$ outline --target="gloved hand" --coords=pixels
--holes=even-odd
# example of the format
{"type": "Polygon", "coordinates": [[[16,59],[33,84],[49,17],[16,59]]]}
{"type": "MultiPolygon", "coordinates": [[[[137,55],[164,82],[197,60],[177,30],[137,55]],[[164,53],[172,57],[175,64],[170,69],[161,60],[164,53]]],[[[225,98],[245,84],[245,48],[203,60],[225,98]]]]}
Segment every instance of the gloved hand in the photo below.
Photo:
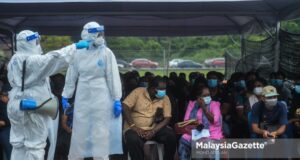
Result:
{"type": "Polygon", "coordinates": [[[122,112],[122,106],[120,100],[115,100],[114,105],[114,113],[115,117],[119,117],[122,112]]]}
{"type": "Polygon", "coordinates": [[[71,107],[71,106],[68,101],[68,99],[64,97],[62,97],[62,105],[64,113],[66,110],[67,109],[71,107]]]}
{"type": "Polygon", "coordinates": [[[75,44],[77,49],[79,49],[88,48],[90,43],[90,41],[82,40],[76,43],[75,44]]]}

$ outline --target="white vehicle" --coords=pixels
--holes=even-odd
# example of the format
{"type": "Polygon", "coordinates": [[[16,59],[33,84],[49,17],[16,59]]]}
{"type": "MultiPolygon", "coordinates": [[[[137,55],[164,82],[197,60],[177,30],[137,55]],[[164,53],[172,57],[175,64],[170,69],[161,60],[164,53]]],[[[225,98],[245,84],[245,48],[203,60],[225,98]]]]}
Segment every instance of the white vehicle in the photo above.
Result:
{"type": "Polygon", "coordinates": [[[178,63],[185,61],[186,60],[180,59],[171,59],[173,60],[169,61],[169,67],[173,68],[178,67],[178,63]]]}

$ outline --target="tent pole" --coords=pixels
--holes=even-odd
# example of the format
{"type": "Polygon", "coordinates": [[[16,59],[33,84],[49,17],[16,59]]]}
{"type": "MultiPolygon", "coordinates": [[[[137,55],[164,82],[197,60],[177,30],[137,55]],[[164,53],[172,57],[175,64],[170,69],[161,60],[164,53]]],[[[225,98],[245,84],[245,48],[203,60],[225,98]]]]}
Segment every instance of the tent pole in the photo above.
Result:
{"type": "Polygon", "coordinates": [[[163,67],[163,75],[166,76],[167,72],[168,67],[167,69],[166,66],[167,68],[166,63],[166,52],[164,48],[163,53],[163,64],[164,62],[163,67]]]}
{"type": "Polygon", "coordinates": [[[276,29],[276,40],[275,51],[275,55],[274,70],[275,72],[278,71],[279,67],[280,49],[280,41],[279,37],[280,27],[280,22],[278,19],[276,29]]]}
{"type": "MultiPolygon", "coordinates": [[[[171,52],[170,54],[171,50],[171,41],[169,37],[168,39],[168,48],[167,55],[166,68],[167,66],[166,72],[166,76],[170,75],[169,74],[169,69],[170,65],[169,67],[170,56],[171,52]]],[[[164,49],[164,52],[166,52],[166,49],[164,49]]]]}
{"type": "MultiPolygon", "coordinates": [[[[244,60],[245,54],[245,36],[243,32],[240,37],[241,45],[241,56],[240,60],[242,63],[246,60],[244,60]]],[[[243,64],[242,71],[245,72],[244,67],[244,66],[243,64]]]]}

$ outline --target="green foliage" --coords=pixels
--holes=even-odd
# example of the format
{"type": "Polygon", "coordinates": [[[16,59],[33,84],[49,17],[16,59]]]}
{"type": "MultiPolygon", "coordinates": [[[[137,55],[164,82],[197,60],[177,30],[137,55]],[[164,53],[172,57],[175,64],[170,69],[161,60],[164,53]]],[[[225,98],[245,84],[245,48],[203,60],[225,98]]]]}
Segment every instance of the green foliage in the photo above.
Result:
{"type": "Polygon", "coordinates": [[[7,58],[6,54],[0,49],[0,61],[5,61],[7,58]]]}
{"type": "Polygon", "coordinates": [[[136,58],[146,58],[151,60],[158,61],[161,65],[163,62],[163,55],[164,51],[167,55],[170,51],[170,56],[169,60],[176,58],[189,59],[194,60],[198,62],[203,62],[206,58],[223,57],[226,51],[234,52],[233,55],[239,55],[240,51],[239,36],[234,36],[238,44],[235,44],[229,36],[207,36],[205,37],[149,37],[145,38],[131,37],[113,37],[107,38],[107,42],[109,46],[115,53],[117,57],[125,60],[130,61],[136,58]]]}
{"type": "Polygon", "coordinates": [[[295,20],[291,21],[285,21],[281,23],[281,27],[282,29],[292,33],[298,33],[299,35],[300,31],[300,20],[295,20]]]}
{"type": "MultiPolygon", "coordinates": [[[[146,58],[163,64],[163,60],[164,54],[169,55],[169,60],[176,58],[189,59],[199,62],[203,62],[205,59],[217,57],[223,57],[226,51],[237,57],[241,56],[240,55],[240,35],[231,36],[225,35],[223,36],[209,36],[179,37],[108,37],[106,38],[108,46],[112,49],[118,59],[123,59],[129,62],[136,58],[146,58]]],[[[42,36],[42,46],[45,52],[61,48],[72,43],[71,37],[65,36],[61,37],[57,36],[42,36]]],[[[300,33],[300,20],[293,21],[286,21],[281,23],[282,30],[283,29],[293,33],[300,33]]],[[[247,39],[254,41],[260,41],[264,39],[269,36],[266,32],[261,34],[253,35],[248,36],[247,39]]]]}
{"type": "Polygon", "coordinates": [[[70,39],[72,38],[68,36],[42,36],[41,41],[41,45],[43,49],[44,53],[46,53],[53,50],[59,49],[65,46],[72,44],[74,42],[70,39]]]}

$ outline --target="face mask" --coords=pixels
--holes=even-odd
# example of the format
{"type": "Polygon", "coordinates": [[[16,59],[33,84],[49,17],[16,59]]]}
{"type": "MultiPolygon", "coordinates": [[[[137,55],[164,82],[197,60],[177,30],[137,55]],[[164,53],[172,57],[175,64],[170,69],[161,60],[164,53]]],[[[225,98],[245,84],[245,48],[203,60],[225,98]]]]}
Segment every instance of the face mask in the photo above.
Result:
{"type": "Polygon", "coordinates": [[[235,86],[237,91],[241,91],[245,89],[246,87],[246,85],[245,80],[242,80],[237,82],[236,81],[235,86]]]}
{"type": "Polygon", "coordinates": [[[265,105],[267,109],[271,110],[276,106],[277,102],[277,98],[273,98],[275,99],[266,99],[265,101],[265,105]]]}
{"type": "Polygon", "coordinates": [[[276,86],[276,80],[274,79],[270,79],[270,83],[272,86],[276,86]]]}
{"type": "Polygon", "coordinates": [[[246,84],[245,80],[242,80],[238,82],[240,87],[242,88],[246,88],[246,84]]]}
{"type": "Polygon", "coordinates": [[[195,79],[191,79],[191,84],[194,85],[195,81],[195,79]]]}
{"type": "Polygon", "coordinates": [[[146,82],[142,82],[138,85],[141,87],[143,87],[147,88],[148,87],[148,83],[146,82]]]}
{"type": "Polygon", "coordinates": [[[263,88],[261,87],[255,87],[253,91],[254,94],[257,95],[262,95],[263,88]]]}
{"type": "Polygon", "coordinates": [[[300,85],[296,85],[295,88],[295,92],[299,94],[300,94],[300,85]]]}
{"type": "Polygon", "coordinates": [[[280,87],[281,86],[283,85],[283,80],[279,79],[276,79],[276,85],[280,87]]]}
{"type": "Polygon", "coordinates": [[[217,87],[218,83],[217,79],[209,79],[208,82],[208,86],[211,88],[213,88],[217,87]]]}
{"type": "Polygon", "coordinates": [[[94,45],[97,47],[103,45],[105,42],[104,38],[100,36],[101,37],[97,37],[94,42],[94,45]]]}
{"type": "Polygon", "coordinates": [[[205,96],[207,97],[203,97],[203,99],[206,105],[210,104],[211,100],[212,100],[210,96],[205,96]]]}
{"type": "Polygon", "coordinates": [[[155,96],[160,99],[162,99],[166,94],[166,90],[157,90],[157,92],[155,96]]]}

